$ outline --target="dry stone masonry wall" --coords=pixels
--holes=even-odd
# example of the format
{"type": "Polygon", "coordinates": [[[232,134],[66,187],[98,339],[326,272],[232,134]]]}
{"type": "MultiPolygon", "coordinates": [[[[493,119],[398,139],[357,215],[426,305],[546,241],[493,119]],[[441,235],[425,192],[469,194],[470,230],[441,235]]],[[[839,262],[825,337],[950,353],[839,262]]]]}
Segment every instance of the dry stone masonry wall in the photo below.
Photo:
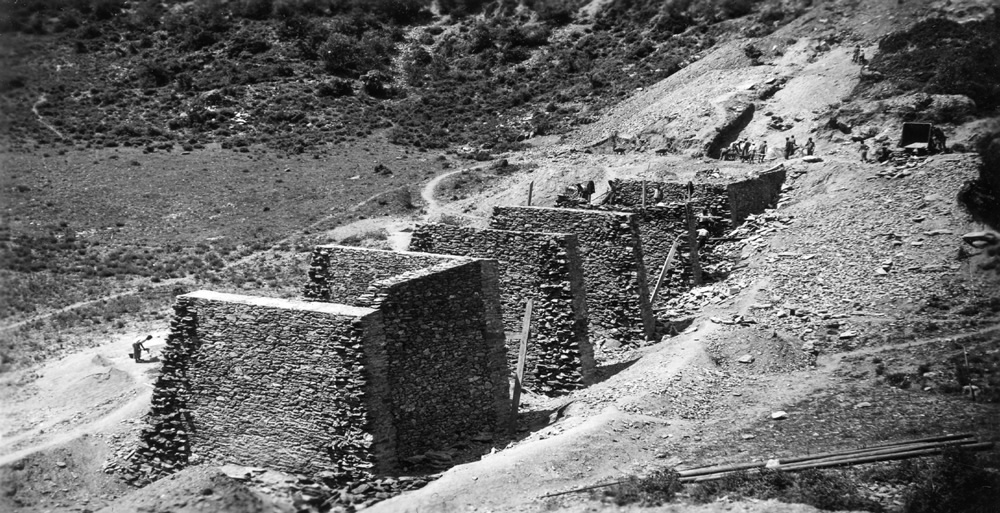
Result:
{"type": "Polygon", "coordinates": [[[380,313],[373,309],[332,304],[253,297],[201,291],[178,297],[162,368],[152,398],[151,427],[143,434],[139,452],[152,474],[167,473],[193,462],[232,463],[273,468],[289,472],[337,471],[354,475],[391,469],[396,463],[395,432],[386,402],[389,393],[386,377],[385,337],[380,313]]]}
{"type": "MultiPolygon", "coordinates": [[[[641,208],[643,204],[643,191],[645,187],[645,206],[649,207],[654,205],[654,194],[656,189],[660,190],[661,198],[658,202],[668,204],[685,202],[688,198],[688,188],[687,184],[675,182],[664,182],[646,181],[644,188],[642,180],[625,180],[617,179],[610,182],[614,190],[614,195],[608,198],[607,204],[612,206],[621,207],[641,208]]],[[[693,197],[697,199],[708,199],[703,206],[717,208],[716,201],[726,202],[727,187],[723,184],[713,183],[693,183],[694,192],[693,197]]]]}
{"type": "Polygon", "coordinates": [[[404,458],[442,447],[483,432],[495,433],[503,424],[509,412],[508,381],[497,269],[497,262],[489,260],[413,252],[398,252],[339,246],[319,246],[314,250],[310,279],[304,291],[307,300],[334,301],[377,309],[382,312],[386,331],[390,402],[397,431],[399,455],[404,458]]]}
{"type": "MultiPolygon", "coordinates": [[[[412,236],[409,249],[416,251],[496,259],[499,266],[504,325],[506,332],[519,332],[522,328],[524,307],[528,299],[533,299],[530,343],[527,349],[524,384],[528,388],[553,396],[580,388],[591,382],[594,369],[594,357],[587,330],[587,311],[583,273],[575,234],[522,232],[488,229],[484,230],[440,224],[426,224],[417,227],[412,236]]],[[[510,339],[507,349],[507,363],[512,368],[516,365],[520,345],[516,339],[510,339]]]]}
{"type": "MultiPolygon", "coordinates": [[[[688,197],[687,184],[667,182],[646,182],[646,209],[642,208],[642,182],[634,180],[614,180],[616,193],[611,204],[578,206],[583,209],[592,210],[628,212],[636,215],[645,263],[651,288],[657,279],[673,241],[680,235],[681,238],[675,260],[661,287],[658,298],[666,298],[689,289],[691,282],[691,271],[688,238],[688,227],[685,203],[688,197]],[[658,188],[662,193],[661,201],[653,204],[653,192],[658,188]]],[[[692,211],[696,219],[696,229],[705,229],[709,235],[703,242],[699,252],[699,261],[706,277],[724,278],[728,271],[728,262],[714,251],[716,244],[712,239],[724,236],[731,228],[729,202],[726,185],[709,184],[694,184],[694,193],[691,203],[692,211]]]]}
{"type": "MultiPolygon", "coordinates": [[[[656,280],[674,239],[680,234],[681,239],[675,261],[660,290],[659,298],[666,298],[689,289],[691,285],[691,271],[689,245],[687,237],[688,227],[684,204],[688,199],[688,185],[681,183],[632,180],[613,180],[614,194],[602,205],[581,205],[567,201],[563,206],[592,210],[629,212],[635,214],[641,238],[645,265],[652,283],[656,280]],[[660,190],[660,199],[654,203],[655,190],[660,190]],[[643,209],[643,191],[645,191],[645,209],[643,209]]],[[[762,212],[776,204],[786,174],[783,168],[741,181],[728,184],[702,183],[692,184],[693,192],[691,207],[696,219],[696,229],[705,229],[709,236],[703,239],[699,252],[699,261],[706,280],[722,279],[728,274],[731,264],[725,257],[715,252],[716,239],[723,237],[749,215],[762,212]]]]}
{"type": "Polygon", "coordinates": [[[232,462],[308,474],[331,472],[349,479],[393,471],[398,462],[485,433],[494,435],[506,427],[509,414],[508,383],[496,261],[490,260],[330,247],[317,250],[317,262],[326,268],[306,288],[323,298],[344,296],[352,305],[243,296],[202,291],[178,297],[160,377],[154,391],[149,428],[143,432],[137,458],[136,481],[168,474],[188,464],[232,462]],[[400,275],[379,277],[380,265],[400,275]]]}
{"type": "Polygon", "coordinates": [[[648,300],[647,278],[635,215],[626,213],[592,211],[573,209],[530,207],[495,207],[490,222],[490,228],[501,230],[572,233],[578,237],[586,284],[586,295],[591,334],[608,336],[623,341],[633,341],[652,337],[654,329],[652,313],[648,300]]]}
{"type": "Polygon", "coordinates": [[[415,270],[427,268],[445,261],[454,261],[455,257],[421,253],[399,252],[354,247],[330,245],[322,245],[314,248],[306,286],[304,290],[304,297],[310,300],[354,304],[362,294],[366,293],[373,282],[415,270]]]}
{"type": "Polygon", "coordinates": [[[786,172],[784,167],[743,181],[731,183],[727,187],[727,192],[732,220],[734,227],[744,222],[749,215],[761,213],[767,208],[772,208],[777,204],[783,184],[786,178],[786,172]]]}
{"type": "Polygon", "coordinates": [[[385,325],[389,396],[397,437],[397,449],[402,459],[421,454],[482,434],[498,435],[509,417],[508,381],[496,261],[463,259],[408,273],[374,283],[371,292],[362,297],[358,304],[376,309],[382,313],[385,325]]]}

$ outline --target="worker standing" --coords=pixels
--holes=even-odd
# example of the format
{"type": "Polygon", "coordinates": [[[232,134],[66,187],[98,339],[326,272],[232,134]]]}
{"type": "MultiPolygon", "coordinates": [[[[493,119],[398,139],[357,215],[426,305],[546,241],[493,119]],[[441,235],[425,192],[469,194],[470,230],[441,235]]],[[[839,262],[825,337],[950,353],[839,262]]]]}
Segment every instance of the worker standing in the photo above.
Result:
{"type": "Polygon", "coordinates": [[[142,350],[149,350],[144,347],[144,343],[152,339],[152,335],[147,335],[146,339],[142,339],[135,341],[132,345],[133,350],[132,355],[134,359],[138,364],[142,362],[142,350]]]}

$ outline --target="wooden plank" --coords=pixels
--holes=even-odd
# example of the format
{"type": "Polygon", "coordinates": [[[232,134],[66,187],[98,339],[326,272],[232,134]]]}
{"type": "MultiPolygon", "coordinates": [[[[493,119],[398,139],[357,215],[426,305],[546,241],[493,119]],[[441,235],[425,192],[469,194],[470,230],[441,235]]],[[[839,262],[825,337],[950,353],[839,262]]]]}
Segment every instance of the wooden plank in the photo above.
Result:
{"type": "Polygon", "coordinates": [[[659,274],[657,281],[651,294],[649,302],[652,306],[666,274],[670,267],[670,264],[675,255],[681,236],[677,236],[670,249],[659,274]]]}
{"type": "Polygon", "coordinates": [[[528,339],[530,335],[530,322],[532,313],[533,303],[533,299],[528,299],[526,304],[522,327],[518,359],[514,377],[514,387],[512,401],[512,413],[510,423],[510,429],[511,433],[516,432],[520,398],[522,386],[526,356],[528,339]]]}

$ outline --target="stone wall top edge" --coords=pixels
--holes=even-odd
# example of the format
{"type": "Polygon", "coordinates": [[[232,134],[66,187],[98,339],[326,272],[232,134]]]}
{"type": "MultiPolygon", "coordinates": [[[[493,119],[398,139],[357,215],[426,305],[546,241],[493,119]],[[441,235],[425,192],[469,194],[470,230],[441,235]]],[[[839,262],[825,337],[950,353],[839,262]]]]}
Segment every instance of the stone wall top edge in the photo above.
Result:
{"type": "MultiPolygon", "coordinates": [[[[725,186],[734,182],[742,181],[742,177],[732,176],[728,176],[720,178],[699,178],[690,181],[693,185],[698,186],[710,185],[713,186],[725,186]]],[[[680,186],[686,186],[689,181],[672,180],[657,180],[649,179],[644,181],[649,185],[666,184],[680,186]]],[[[620,179],[616,180],[622,183],[633,183],[640,184],[645,180],[637,179],[620,179]]]]}
{"type": "Polygon", "coordinates": [[[485,262],[491,262],[496,265],[496,259],[480,258],[465,258],[460,261],[454,262],[444,262],[431,266],[406,272],[380,280],[374,281],[371,286],[380,287],[389,287],[413,280],[422,279],[428,277],[447,271],[467,266],[480,265],[485,262]]]}
{"type": "MultiPolygon", "coordinates": [[[[440,223],[424,223],[417,226],[446,226],[452,228],[464,230],[479,233],[497,233],[524,236],[555,237],[564,238],[575,237],[577,234],[566,232],[544,232],[528,231],[506,230],[487,228],[480,228],[462,227],[440,223]]],[[[561,210],[570,210],[568,209],[558,209],[561,210]]]]}
{"type": "Polygon", "coordinates": [[[241,295],[204,290],[200,290],[176,297],[181,298],[199,299],[218,302],[234,303],[268,308],[307,311],[346,317],[363,317],[376,312],[374,309],[334,303],[306,301],[301,300],[241,295]]]}
{"type": "Polygon", "coordinates": [[[354,246],[344,246],[332,244],[327,245],[320,245],[314,246],[314,249],[339,249],[360,252],[365,252],[386,254],[390,254],[400,256],[433,258],[442,260],[463,261],[474,260],[470,257],[419,252],[387,250],[383,249],[358,247],[354,246]]]}
{"type": "Polygon", "coordinates": [[[501,209],[515,209],[547,211],[551,211],[563,213],[569,212],[582,214],[592,216],[614,216],[625,217],[634,216],[634,213],[623,211],[608,211],[598,210],[578,209],[558,207],[515,206],[505,206],[501,207],[495,207],[501,209]]]}

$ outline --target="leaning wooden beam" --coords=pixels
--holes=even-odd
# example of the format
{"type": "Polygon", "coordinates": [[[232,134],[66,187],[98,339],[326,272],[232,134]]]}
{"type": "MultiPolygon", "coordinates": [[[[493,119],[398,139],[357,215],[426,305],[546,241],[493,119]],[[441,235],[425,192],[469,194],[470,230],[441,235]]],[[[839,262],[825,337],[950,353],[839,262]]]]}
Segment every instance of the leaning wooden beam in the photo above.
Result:
{"type": "Polygon", "coordinates": [[[677,236],[670,249],[662,267],[655,285],[649,299],[651,306],[655,300],[662,283],[667,272],[671,268],[671,263],[675,255],[681,236],[677,236]]]}
{"type": "Polygon", "coordinates": [[[532,314],[533,303],[533,299],[528,299],[526,303],[521,334],[518,360],[514,376],[514,386],[512,400],[512,411],[510,423],[510,431],[512,434],[516,432],[517,423],[524,371],[528,341],[530,334],[530,322],[532,314]]]}

